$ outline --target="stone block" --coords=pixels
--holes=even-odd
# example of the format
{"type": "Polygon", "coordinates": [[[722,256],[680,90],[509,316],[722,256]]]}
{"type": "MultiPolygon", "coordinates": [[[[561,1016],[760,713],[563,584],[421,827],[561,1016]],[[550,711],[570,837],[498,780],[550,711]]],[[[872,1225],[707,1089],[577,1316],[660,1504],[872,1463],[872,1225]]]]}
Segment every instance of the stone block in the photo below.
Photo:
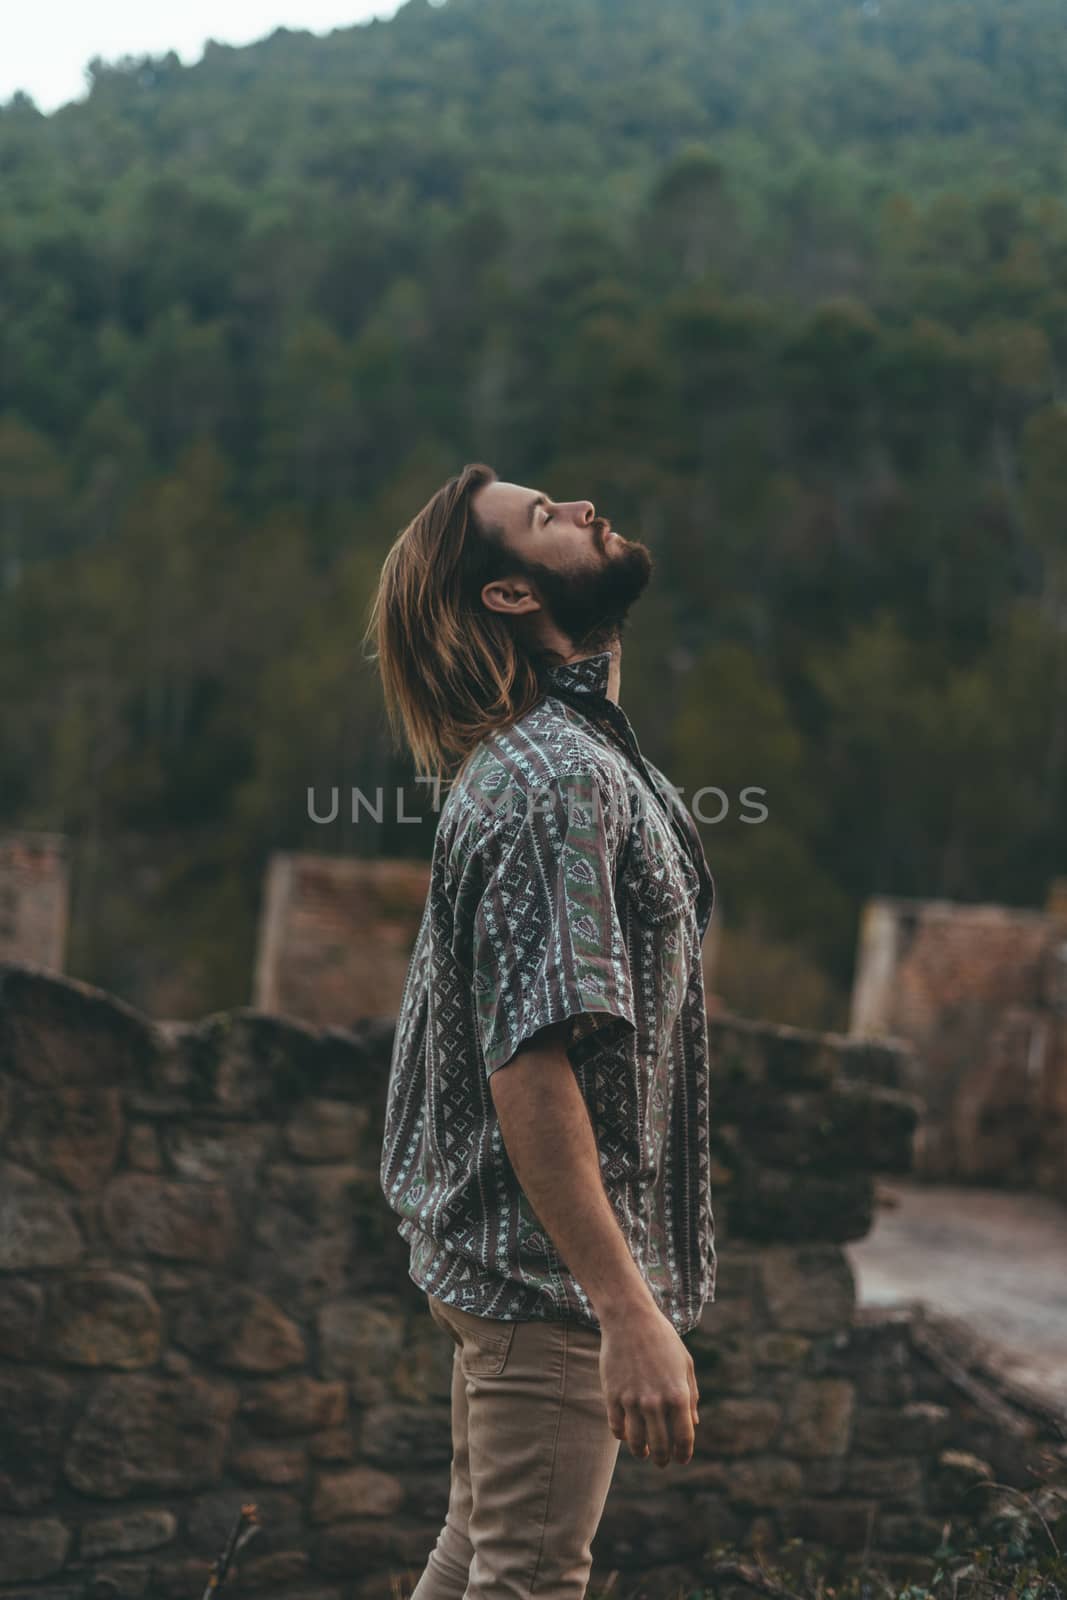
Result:
{"type": "Polygon", "coordinates": [[[103,1366],[130,1369],[152,1365],[159,1358],[161,1347],[161,1310],[146,1285],[138,1279],[115,1271],[83,1272],[51,1283],[48,1293],[47,1310],[41,1340],[41,1354],[47,1359],[92,1367],[103,1366]]]}
{"type": "Polygon", "coordinates": [[[802,1335],[784,1331],[775,1330],[754,1336],[752,1343],[752,1357],[758,1366],[799,1370],[803,1368],[811,1350],[812,1341],[802,1335]]]}
{"type": "Polygon", "coordinates": [[[10,1278],[0,1281],[0,1356],[22,1360],[32,1360],[40,1353],[38,1344],[44,1311],[44,1291],[39,1285],[27,1279],[10,1278]]]}
{"type": "Polygon", "coordinates": [[[282,1446],[254,1445],[233,1453],[230,1464],[234,1475],[250,1482],[276,1486],[286,1486],[302,1482],[307,1474],[307,1460],[303,1448],[282,1446]]]}
{"type": "Polygon", "coordinates": [[[841,1073],[844,1077],[889,1088],[902,1088],[911,1078],[913,1051],[905,1041],[897,1039],[856,1038],[849,1036],[842,1041],[840,1052],[841,1073]]]}
{"type": "Polygon", "coordinates": [[[161,1173],[163,1165],[159,1137],[154,1126],[148,1121],[134,1121],[127,1126],[125,1150],[125,1165],[132,1170],[152,1174],[161,1173]]]}
{"type": "Polygon", "coordinates": [[[327,1462],[349,1461],[354,1459],[356,1452],[356,1442],[349,1426],[325,1429],[311,1436],[307,1442],[308,1452],[312,1459],[327,1462]]]}
{"type": "Polygon", "coordinates": [[[218,1367],[248,1373],[270,1373],[301,1365],[306,1357],[305,1340],[298,1326],[267,1296],[247,1286],[233,1283],[200,1286],[178,1305],[172,1321],[174,1339],[179,1345],[218,1367]]]}
{"type": "Polygon", "coordinates": [[[827,1093],[797,1092],[780,1094],[761,1103],[760,1114],[745,1121],[746,1152],[759,1164],[831,1177],[848,1170],[906,1172],[913,1166],[913,1138],[922,1110],[921,1102],[906,1093],[842,1079],[827,1093]]]}
{"type": "Polygon", "coordinates": [[[0,1417],[2,1421],[4,1450],[0,1458],[0,1509],[24,1511],[35,1509],[53,1498],[74,1394],[69,1381],[53,1373],[26,1370],[17,1372],[0,1372],[0,1417]]]}
{"type": "Polygon", "coordinates": [[[53,1517],[31,1519],[0,1517],[0,1572],[6,1582],[41,1579],[59,1572],[64,1565],[71,1542],[71,1531],[64,1523],[53,1517]]]}
{"type": "Polygon", "coordinates": [[[449,1463],[452,1455],[451,1408],[443,1405],[429,1406],[414,1404],[384,1404],[369,1408],[363,1416],[359,1442],[362,1456],[393,1470],[436,1463],[449,1463]]]}
{"type": "Polygon", "coordinates": [[[716,1398],[701,1411],[701,1420],[696,1430],[695,1454],[747,1455],[765,1452],[779,1432],[782,1419],[781,1407],[773,1401],[756,1397],[716,1398]]]}
{"type": "Polygon", "coordinates": [[[257,1206],[251,1221],[251,1244],[248,1263],[249,1275],[291,1308],[310,1311],[327,1301],[341,1298],[352,1286],[352,1268],[360,1250],[363,1215],[372,1208],[380,1228],[383,1202],[376,1174],[354,1166],[314,1166],[303,1164],[276,1164],[267,1166],[257,1193],[257,1206]]]}
{"type": "MultiPolygon", "coordinates": [[[[152,1593],[151,1600],[188,1600],[192,1597],[204,1595],[215,1559],[204,1555],[177,1558],[154,1563],[151,1569],[152,1593]]],[[[79,1591],[78,1600],[83,1600],[83,1593],[79,1591]]]]}
{"type": "Polygon", "coordinates": [[[123,1121],[119,1087],[113,1085],[102,1087],[81,1084],[40,1086],[16,1084],[12,1096],[12,1123],[7,1142],[8,1153],[15,1161],[84,1194],[99,1188],[114,1168],[122,1141],[123,1121]]]}
{"type": "Polygon", "coordinates": [[[314,1578],[310,1554],[302,1549],[275,1552],[265,1555],[251,1555],[255,1548],[254,1541],[245,1552],[241,1553],[234,1564],[235,1587],[238,1593],[267,1590],[283,1584],[291,1586],[297,1582],[308,1588],[314,1578]]]}
{"type": "Polygon", "coordinates": [[[80,1259],[84,1252],[82,1235],[69,1199],[60,1189],[31,1171],[10,1162],[0,1162],[0,1271],[11,1271],[68,1266],[80,1259]]]}
{"type": "Polygon", "coordinates": [[[241,1125],[225,1122],[194,1120],[163,1129],[163,1139],[169,1166],[177,1176],[187,1181],[215,1184],[247,1193],[256,1187],[264,1160],[273,1153],[278,1143],[278,1132],[269,1124],[241,1125]]]}
{"type": "Polygon", "coordinates": [[[241,1418],[256,1432],[270,1436],[281,1436],[315,1432],[338,1425],[346,1414],[346,1398],[344,1385],[338,1382],[323,1383],[304,1374],[252,1385],[246,1390],[241,1405],[241,1418]]]}
{"type": "Polygon", "coordinates": [[[449,1473],[438,1468],[423,1472],[416,1471],[405,1472],[403,1480],[405,1504],[412,1516],[422,1521],[436,1521],[442,1526],[446,1515],[450,1496],[449,1473]]]}
{"type": "Polygon", "coordinates": [[[285,1139],[289,1152],[298,1160],[317,1163],[360,1163],[366,1159],[370,1120],[368,1107],[343,1101],[319,1098],[307,1101],[296,1109],[285,1128],[285,1139]]]}
{"type": "Polygon", "coordinates": [[[752,1389],[754,1381],[754,1340],[746,1333],[710,1335],[702,1333],[699,1342],[692,1340],[692,1354],[701,1392],[715,1396],[726,1393],[744,1393],[752,1389]]]}
{"type": "MultiPolygon", "coordinates": [[[[314,1569],[328,1576],[350,1577],[354,1573],[365,1573],[376,1566],[385,1565],[396,1558],[398,1540],[392,1526],[382,1518],[357,1518],[327,1525],[313,1542],[311,1551],[314,1569]]],[[[427,1541],[424,1557],[433,1546],[436,1534],[427,1541]]]]}
{"type": "Polygon", "coordinates": [[[731,1298],[751,1299],[756,1290],[759,1270],[759,1251],[723,1251],[718,1254],[716,1273],[716,1304],[731,1298]]]}
{"type": "Polygon", "coordinates": [[[920,1464],[915,1458],[883,1456],[851,1456],[848,1462],[844,1480],[847,1491],[855,1495],[875,1497],[889,1508],[921,1507],[923,1494],[923,1476],[920,1464]]]}
{"type": "Polygon", "coordinates": [[[321,1523],[368,1517],[389,1517],[399,1509],[404,1499],[404,1489],[399,1479],[391,1474],[367,1466],[357,1466],[344,1471],[318,1474],[314,1486],[310,1509],[311,1521],[321,1523]]]}
{"type": "Polygon", "coordinates": [[[293,1019],[245,1007],[208,1017],[183,1034],[177,1043],[194,1103],[210,1115],[280,1119],[317,1090],[323,1060],[317,1031],[293,1019]]]}
{"type": "Polygon", "coordinates": [[[915,1398],[916,1378],[910,1331],[910,1312],[880,1308],[836,1333],[827,1343],[820,1342],[812,1352],[812,1369],[821,1375],[847,1377],[855,1383],[858,1397],[868,1406],[891,1406],[908,1404],[915,1398]]]}
{"type": "Polygon", "coordinates": [[[151,1577],[151,1566],[144,1563],[110,1562],[94,1570],[83,1592],[85,1600],[154,1600],[148,1588],[151,1577]]]}
{"type": "Polygon", "coordinates": [[[236,1243],[236,1223],[227,1191],[223,1187],[171,1181],[147,1174],[131,1173],[115,1177],[104,1192],[101,1213],[107,1236],[118,1251],[136,1256],[140,1255],[218,1265],[228,1262],[236,1243]]]}
{"type": "Polygon", "coordinates": [[[760,1253],[759,1266],[764,1301],[770,1321],[779,1329],[802,1334],[818,1334],[836,1331],[851,1324],[856,1304],[855,1280],[846,1254],[837,1245],[770,1246],[760,1253]]]}
{"type": "Polygon", "coordinates": [[[907,1452],[928,1456],[945,1444],[952,1426],[952,1414],[946,1406],[920,1401],[895,1406],[873,1406],[862,1404],[857,1407],[853,1430],[853,1444],[855,1449],[867,1455],[891,1454],[907,1452]]]}
{"type": "Polygon", "coordinates": [[[0,964],[0,1070],[12,1071],[27,1082],[45,1088],[79,1084],[95,1089],[114,1084],[133,1087],[145,1082],[162,1049],[162,1037],[144,1016],[113,996],[84,983],[35,969],[0,964]]]}
{"type": "Polygon", "coordinates": [[[781,1447],[787,1454],[805,1457],[833,1456],[841,1454],[848,1448],[856,1393],[852,1384],[842,1379],[806,1379],[799,1380],[790,1394],[786,1405],[781,1447]]]}
{"type": "Polygon", "coordinates": [[[842,1242],[863,1237],[870,1231],[873,1219],[873,1179],[868,1172],[843,1173],[833,1178],[758,1164],[747,1156],[738,1166],[735,1186],[730,1195],[731,1227],[760,1242],[819,1241],[842,1242]]]}
{"type": "Polygon", "coordinates": [[[729,1462],[729,1470],[723,1475],[722,1488],[731,1505],[741,1508],[768,1508],[786,1504],[805,1491],[805,1469],[796,1462],[779,1456],[740,1457],[729,1462]]]}
{"type": "Polygon", "coordinates": [[[760,1313],[754,1301],[746,1297],[710,1301],[705,1304],[696,1327],[685,1337],[694,1349],[711,1347],[720,1335],[749,1332],[760,1322],[760,1313]]]}
{"type": "Polygon", "coordinates": [[[87,1406],[73,1432],[63,1461],[64,1475],[71,1486],[84,1494],[117,1499],[128,1494],[183,1492],[216,1483],[221,1475],[231,1421],[239,1399],[233,1386],[209,1382],[197,1377],[175,1378],[136,1374],[106,1378],[93,1390],[87,1406]]]}
{"type": "MultiPolygon", "coordinates": [[[[388,1399],[393,1375],[406,1350],[407,1315],[393,1304],[350,1297],[335,1301],[321,1308],[317,1317],[320,1364],[324,1376],[344,1380],[352,1396],[359,1404],[381,1404],[388,1399]]],[[[428,1333],[436,1336],[435,1347],[450,1346],[445,1353],[450,1367],[452,1345],[431,1322],[428,1333]]]]}
{"type": "Polygon", "coordinates": [[[836,1494],[840,1492],[845,1481],[845,1459],[839,1456],[807,1458],[804,1462],[804,1474],[805,1492],[808,1496],[817,1497],[836,1494]]]}
{"type": "Polygon", "coordinates": [[[163,1509],[143,1509],[130,1511],[111,1517],[83,1523],[80,1530],[78,1554],[81,1561],[95,1561],[111,1555],[136,1553],[155,1549],[171,1541],[177,1533],[177,1519],[173,1512],[163,1509]]]}

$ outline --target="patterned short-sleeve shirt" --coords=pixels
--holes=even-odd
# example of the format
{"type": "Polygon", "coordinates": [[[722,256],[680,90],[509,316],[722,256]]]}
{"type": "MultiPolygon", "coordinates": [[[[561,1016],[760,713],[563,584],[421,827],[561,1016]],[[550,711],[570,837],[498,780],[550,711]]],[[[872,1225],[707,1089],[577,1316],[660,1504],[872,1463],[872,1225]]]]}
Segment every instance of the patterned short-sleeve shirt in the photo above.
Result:
{"type": "Polygon", "coordinates": [[[629,1249],[657,1304],[681,1334],[689,1331],[714,1295],[716,1260],[709,1169],[708,1039],[701,947],[714,907],[715,887],[694,822],[659,770],[643,758],[627,715],[606,694],[611,657],[607,651],[547,671],[542,699],[518,721],[483,740],[449,790],[436,829],[428,898],[407,974],[393,1048],[380,1170],[381,1186],[410,1250],[410,1278],[423,1289],[476,1315],[509,1320],[566,1320],[599,1329],[598,1316],[521,1189],[501,1134],[488,1079],[549,1023],[568,1023],[568,1053],[595,1133],[604,1188],[629,1249]]]}

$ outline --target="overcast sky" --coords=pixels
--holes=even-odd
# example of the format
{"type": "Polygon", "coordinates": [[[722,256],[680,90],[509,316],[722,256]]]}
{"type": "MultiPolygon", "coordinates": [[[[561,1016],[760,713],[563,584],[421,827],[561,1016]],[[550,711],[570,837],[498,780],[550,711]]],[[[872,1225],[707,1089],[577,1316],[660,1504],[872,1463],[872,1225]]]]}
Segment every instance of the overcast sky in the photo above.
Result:
{"type": "Polygon", "coordinates": [[[73,99],[81,98],[86,90],[85,68],[95,55],[113,63],[125,54],[164,54],[173,48],[186,66],[200,59],[206,39],[237,45],[259,40],[280,26],[323,33],[377,16],[388,17],[399,9],[400,0],[242,0],[167,0],[154,4],[138,0],[30,0],[26,5],[12,5],[6,26],[0,32],[0,102],[7,102],[18,88],[28,92],[42,111],[48,112],[73,99]]]}

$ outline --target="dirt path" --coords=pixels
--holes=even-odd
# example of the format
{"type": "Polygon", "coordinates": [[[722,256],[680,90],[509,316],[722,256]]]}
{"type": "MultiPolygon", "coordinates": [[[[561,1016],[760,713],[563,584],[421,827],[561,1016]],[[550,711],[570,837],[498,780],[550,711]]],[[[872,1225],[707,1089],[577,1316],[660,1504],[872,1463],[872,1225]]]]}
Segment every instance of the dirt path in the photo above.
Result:
{"type": "Polygon", "coordinates": [[[934,1309],[966,1320],[976,1335],[996,1346],[998,1367],[1012,1380],[1067,1409],[1067,1208],[1053,1199],[1029,1193],[879,1179],[875,1226],[865,1239],[846,1245],[862,1306],[920,1299],[934,1309]]]}

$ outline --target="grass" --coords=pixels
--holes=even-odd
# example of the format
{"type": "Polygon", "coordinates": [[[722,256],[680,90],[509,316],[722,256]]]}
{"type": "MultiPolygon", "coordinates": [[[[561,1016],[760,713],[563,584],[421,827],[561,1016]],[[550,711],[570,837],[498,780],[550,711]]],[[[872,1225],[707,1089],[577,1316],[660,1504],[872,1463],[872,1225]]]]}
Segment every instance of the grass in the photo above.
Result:
{"type": "MultiPolygon", "coordinates": [[[[774,1558],[722,1544],[708,1555],[698,1582],[669,1583],[667,1573],[611,1573],[606,1583],[588,1589],[586,1600],[777,1600],[1067,1600],[1067,1486],[1046,1484],[1028,1492],[1007,1485],[988,1483],[984,1486],[1001,1491],[1001,1497],[981,1516],[979,1525],[944,1523],[939,1546],[925,1556],[932,1570],[926,1582],[894,1582],[868,1550],[856,1556],[854,1568],[842,1578],[829,1577],[829,1568],[839,1569],[840,1562],[820,1547],[795,1539],[785,1542],[774,1558]]],[[[418,1575],[404,1574],[407,1581],[391,1576],[392,1600],[408,1600],[418,1575]]]]}

